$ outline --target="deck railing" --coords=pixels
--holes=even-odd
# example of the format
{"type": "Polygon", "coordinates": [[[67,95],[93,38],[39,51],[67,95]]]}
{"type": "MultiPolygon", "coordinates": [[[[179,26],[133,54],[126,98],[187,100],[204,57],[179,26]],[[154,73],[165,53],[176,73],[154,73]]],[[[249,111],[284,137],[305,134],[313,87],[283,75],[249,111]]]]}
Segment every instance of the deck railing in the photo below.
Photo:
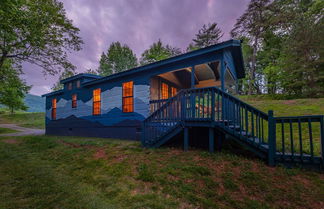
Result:
{"type": "Polygon", "coordinates": [[[150,112],[152,113],[159,109],[164,104],[169,100],[167,99],[161,99],[157,100],[150,100],[150,112]]]}
{"type": "Polygon", "coordinates": [[[143,127],[144,131],[143,136],[143,143],[153,144],[170,131],[179,126],[184,126],[189,123],[209,122],[224,129],[230,134],[239,139],[258,147],[268,154],[269,164],[275,164],[276,159],[280,158],[281,160],[289,158],[292,161],[303,161],[308,158],[311,160],[323,159],[324,139],[323,116],[274,117],[271,110],[267,114],[216,87],[208,87],[206,88],[180,90],[177,95],[167,100],[157,101],[151,104],[158,104],[156,109],[149,117],[144,120],[143,127]]]}

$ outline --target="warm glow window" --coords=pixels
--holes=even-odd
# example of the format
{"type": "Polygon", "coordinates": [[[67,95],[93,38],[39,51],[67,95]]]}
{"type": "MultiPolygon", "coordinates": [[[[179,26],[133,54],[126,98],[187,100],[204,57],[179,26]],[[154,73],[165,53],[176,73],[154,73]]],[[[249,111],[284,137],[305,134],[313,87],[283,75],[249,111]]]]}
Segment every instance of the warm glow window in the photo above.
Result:
{"type": "Polygon", "coordinates": [[[56,98],[52,99],[52,110],[51,117],[52,115],[52,120],[56,120],[56,98]]]}
{"type": "Polygon", "coordinates": [[[169,87],[166,83],[162,82],[161,89],[161,93],[162,99],[168,99],[169,97],[169,87]]]}
{"type": "Polygon", "coordinates": [[[97,89],[93,90],[93,115],[100,115],[101,113],[101,89],[97,89]]]}
{"type": "Polygon", "coordinates": [[[134,105],[133,102],[134,102],[133,95],[133,81],[131,81],[129,82],[123,83],[122,86],[123,91],[122,94],[122,106],[123,112],[133,112],[134,105]]]}
{"type": "Polygon", "coordinates": [[[177,88],[173,87],[171,87],[171,97],[175,96],[177,93],[177,88]]]}
{"type": "Polygon", "coordinates": [[[77,106],[77,96],[78,95],[74,94],[72,96],[72,108],[76,108],[77,106]]]}

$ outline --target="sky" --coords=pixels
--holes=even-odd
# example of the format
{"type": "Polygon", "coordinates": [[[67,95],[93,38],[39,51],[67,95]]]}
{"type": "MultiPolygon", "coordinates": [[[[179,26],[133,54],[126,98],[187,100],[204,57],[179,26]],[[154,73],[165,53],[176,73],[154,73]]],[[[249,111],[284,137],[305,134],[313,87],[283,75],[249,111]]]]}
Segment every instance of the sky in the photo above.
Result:
{"type": "MultiPolygon", "coordinates": [[[[113,42],[118,41],[129,46],[135,53],[137,58],[157,40],[161,39],[163,43],[178,47],[183,50],[187,48],[192,39],[201,27],[205,24],[216,22],[224,33],[222,41],[230,39],[229,33],[236,21],[236,19],[240,17],[247,7],[249,0],[60,0],[64,3],[64,7],[68,18],[72,20],[74,25],[80,29],[80,36],[84,42],[82,51],[69,53],[69,59],[77,68],[76,72],[81,73],[90,68],[97,69],[101,53],[106,52],[109,46],[113,42]]],[[[58,75],[54,76],[44,76],[41,68],[24,62],[23,66],[25,74],[23,76],[28,85],[32,85],[31,94],[40,95],[50,92],[53,85],[58,79],[58,75]]]]}

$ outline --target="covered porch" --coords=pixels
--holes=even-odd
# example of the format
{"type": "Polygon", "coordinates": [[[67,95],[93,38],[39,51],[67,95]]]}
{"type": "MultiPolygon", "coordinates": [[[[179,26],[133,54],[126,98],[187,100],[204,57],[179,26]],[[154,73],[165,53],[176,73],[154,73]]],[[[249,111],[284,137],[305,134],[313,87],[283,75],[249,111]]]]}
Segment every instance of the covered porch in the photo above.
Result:
{"type": "Polygon", "coordinates": [[[180,90],[185,89],[201,88],[210,87],[217,87],[221,89],[235,94],[237,91],[237,80],[235,75],[231,71],[229,67],[224,63],[219,60],[216,61],[195,65],[188,67],[171,71],[157,75],[151,77],[150,82],[150,112],[153,112],[158,109],[170,98],[175,96],[180,90]]]}

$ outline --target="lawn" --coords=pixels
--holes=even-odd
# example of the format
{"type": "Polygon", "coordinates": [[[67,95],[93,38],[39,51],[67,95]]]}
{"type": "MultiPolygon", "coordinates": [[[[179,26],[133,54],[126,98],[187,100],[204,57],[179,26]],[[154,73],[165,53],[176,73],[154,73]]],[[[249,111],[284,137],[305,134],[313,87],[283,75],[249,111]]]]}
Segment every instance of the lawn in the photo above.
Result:
{"type": "Polygon", "coordinates": [[[17,131],[12,129],[0,127],[0,134],[15,133],[19,131],[17,131]]]}
{"type": "Polygon", "coordinates": [[[324,115],[324,98],[297,99],[291,100],[273,100],[265,97],[252,95],[253,96],[240,96],[239,98],[244,101],[267,113],[269,109],[274,111],[274,115],[278,117],[283,116],[289,116],[312,115],[324,115]]]}
{"type": "Polygon", "coordinates": [[[45,128],[45,114],[43,113],[33,113],[23,112],[19,112],[12,114],[5,112],[4,113],[0,113],[0,123],[11,123],[19,125],[24,127],[31,128],[38,128],[42,129],[45,128]]]}
{"type": "Polygon", "coordinates": [[[225,151],[213,154],[199,150],[193,150],[186,152],[172,148],[148,149],[141,148],[138,142],[121,140],[66,137],[30,136],[26,137],[0,137],[0,208],[97,208],[226,208],[322,208],[324,203],[324,174],[297,169],[286,169],[282,167],[268,167],[265,163],[255,159],[250,159],[232,154],[225,151]]]}

